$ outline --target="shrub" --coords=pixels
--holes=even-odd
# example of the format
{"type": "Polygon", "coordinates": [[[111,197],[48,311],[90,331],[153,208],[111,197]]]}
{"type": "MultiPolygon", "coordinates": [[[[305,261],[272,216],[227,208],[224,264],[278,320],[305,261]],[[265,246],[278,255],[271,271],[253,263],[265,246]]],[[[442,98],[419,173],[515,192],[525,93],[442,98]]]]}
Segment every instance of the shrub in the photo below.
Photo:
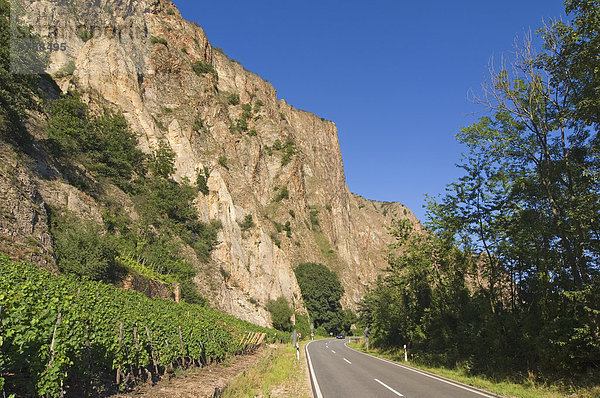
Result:
{"type": "Polygon", "coordinates": [[[291,228],[291,224],[290,221],[287,221],[282,229],[286,231],[286,235],[288,238],[292,238],[291,228]]]}
{"type": "Polygon", "coordinates": [[[318,217],[319,212],[318,209],[311,209],[309,213],[310,220],[312,225],[315,226],[316,226],[320,225],[318,217]]]}
{"type": "Polygon", "coordinates": [[[198,115],[194,120],[193,127],[194,131],[199,132],[204,128],[204,122],[198,115]]]}
{"type": "Polygon", "coordinates": [[[239,94],[233,93],[232,93],[228,95],[227,100],[228,104],[233,105],[239,105],[240,103],[240,98],[239,94]]]}
{"type": "Polygon", "coordinates": [[[281,188],[278,193],[273,200],[275,202],[279,202],[284,199],[289,199],[289,192],[287,186],[285,186],[281,188]]]}
{"type": "Polygon", "coordinates": [[[167,142],[161,141],[157,149],[153,153],[150,160],[149,165],[150,169],[154,175],[159,177],[166,178],[170,177],[175,171],[174,163],[175,159],[175,154],[167,142]]]}
{"type": "Polygon", "coordinates": [[[205,166],[202,171],[199,171],[197,177],[197,184],[199,192],[203,193],[203,195],[207,195],[209,193],[209,189],[207,185],[207,182],[210,175],[208,168],[208,167],[205,166]]]}
{"type": "Polygon", "coordinates": [[[165,38],[152,36],[151,39],[151,43],[154,44],[162,44],[166,46],[168,45],[167,41],[165,38]]]}
{"type": "Polygon", "coordinates": [[[267,309],[271,314],[272,323],[274,328],[285,331],[291,331],[292,326],[291,317],[293,315],[293,311],[285,297],[281,296],[274,300],[269,300],[267,304],[267,309]]]}
{"type": "Polygon", "coordinates": [[[272,147],[274,150],[281,150],[282,148],[282,144],[280,140],[278,139],[276,139],[273,144],[272,147]]]}
{"type": "Polygon", "coordinates": [[[327,210],[330,212],[332,211],[332,207],[329,203],[325,205],[326,209],[327,210]]]}
{"type": "Polygon", "coordinates": [[[217,77],[217,73],[212,64],[205,62],[200,61],[196,61],[191,64],[191,65],[194,72],[199,76],[200,76],[207,73],[211,73],[217,77]]]}
{"type": "Polygon", "coordinates": [[[257,131],[254,129],[253,129],[249,131],[248,134],[250,136],[255,136],[257,135],[257,131]]]}
{"type": "Polygon", "coordinates": [[[110,4],[105,4],[103,7],[103,11],[109,14],[113,14],[115,12],[110,4]]]}
{"type": "Polygon", "coordinates": [[[270,237],[273,242],[277,247],[281,248],[281,241],[275,232],[271,232],[270,237]]]}
{"type": "Polygon", "coordinates": [[[55,76],[58,78],[61,78],[73,75],[74,72],[76,68],[74,60],[70,60],[60,68],[57,72],[55,76]]]}
{"type": "Polygon", "coordinates": [[[78,30],[78,34],[80,38],[83,42],[86,42],[92,38],[92,34],[84,27],[80,27],[78,30]]]}
{"type": "Polygon", "coordinates": [[[167,15],[175,15],[175,11],[172,9],[168,9],[166,12],[167,15]]]}
{"type": "Polygon", "coordinates": [[[228,169],[228,160],[226,156],[219,156],[218,159],[219,166],[220,165],[226,169],[228,169]]]}
{"type": "Polygon", "coordinates": [[[244,220],[240,223],[239,224],[240,227],[244,232],[251,228],[253,228],[255,225],[253,218],[251,214],[249,214],[245,216],[244,220]]]}
{"type": "Polygon", "coordinates": [[[102,229],[100,225],[91,221],[83,221],[70,213],[60,215],[51,213],[51,232],[54,242],[54,246],[58,267],[61,272],[73,274],[100,281],[112,281],[115,277],[117,264],[115,258],[118,254],[114,240],[108,235],[102,233],[102,229]]]}
{"type": "Polygon", "coordinates": [[[289,210],[289,213],[291,217],[295,219],[295,211],[293,210],[289,210]]]}

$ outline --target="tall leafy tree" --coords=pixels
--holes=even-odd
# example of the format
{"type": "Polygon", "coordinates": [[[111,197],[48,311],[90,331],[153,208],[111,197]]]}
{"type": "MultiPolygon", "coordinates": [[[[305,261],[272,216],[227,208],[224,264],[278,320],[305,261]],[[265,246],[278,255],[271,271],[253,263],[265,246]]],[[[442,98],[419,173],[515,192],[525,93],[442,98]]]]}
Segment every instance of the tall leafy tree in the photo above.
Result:
{"type": "Polygon", "coordinates": [[[315,327],[322,326],[328,331],[335,332],[341,331],[344,317],[340,301],[344,291],[336,274],[324,265],[316,263],[301,263],[295,270],[296,278],[301,291],[304,302],[313,322],[315,327]]]}

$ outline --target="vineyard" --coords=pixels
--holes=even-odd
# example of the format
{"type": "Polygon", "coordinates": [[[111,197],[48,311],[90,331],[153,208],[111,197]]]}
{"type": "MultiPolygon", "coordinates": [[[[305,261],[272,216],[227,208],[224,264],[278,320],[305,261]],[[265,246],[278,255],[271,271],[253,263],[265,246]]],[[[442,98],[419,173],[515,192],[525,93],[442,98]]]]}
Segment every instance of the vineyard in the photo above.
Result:
{"type": "Polygon", "coordinates": [[[284,340],[288,335],[248,323],[204,306],[149,298],[138,292],[119,290],[113,286],[62,275],[56,276],[27,263],[15,263],[5,256],[0,255],[0,390],[4,394],[12,394],[57,397],[68,395],[87,396],[94,395],[109,383],[124,388],[146,381],[155,380],[166,372],[179,367],[202,366],[242,352],[259,341],[284,340]]]}

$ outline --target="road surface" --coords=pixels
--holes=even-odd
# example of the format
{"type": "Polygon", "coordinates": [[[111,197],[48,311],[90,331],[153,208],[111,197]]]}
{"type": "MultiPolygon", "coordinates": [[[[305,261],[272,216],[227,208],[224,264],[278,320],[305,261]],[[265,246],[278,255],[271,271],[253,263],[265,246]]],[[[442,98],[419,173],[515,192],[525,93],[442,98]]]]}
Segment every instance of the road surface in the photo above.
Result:
{"type": "Polygon", "coordinates": [[[351,349],[345,346],[346,340],[328,339],[311,342],[306,347],[307,358],[309,365],[315,398],[387,397],[394,398],[402,397],[413,398],[421,397],[426,398],[442,397],[449,398],[479,398],[486,397],[490,398],[498,396],[450,380],[428,374],[412,368],[407,367],[397,363],[373,357],[351,349]]]}

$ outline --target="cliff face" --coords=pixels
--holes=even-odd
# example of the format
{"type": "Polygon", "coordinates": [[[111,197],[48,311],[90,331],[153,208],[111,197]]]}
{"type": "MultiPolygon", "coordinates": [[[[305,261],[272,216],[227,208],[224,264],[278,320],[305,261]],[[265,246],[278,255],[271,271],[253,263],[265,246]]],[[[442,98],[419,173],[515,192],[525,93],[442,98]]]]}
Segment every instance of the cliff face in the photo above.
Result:
{"type": "MultiPolygon", "coordinates": [[[[301,310],[303,301],[292,268],[303,261],[323,262],[338,273],[345,290],[343,306],[354,307],[364,293],[366,287],[386,266],[384,250],[391,241],[387,229],[393,217],[419,223],[411,211],[399,203],[373,202],[351,193],[347,188],[335,124],[278,100],[274,87],[212,47],[200,27],[183,19],[174,5],[164,0],[113,1],[75,0],[63,5],[59,1],[25,1],[24,19],[40,36],[67,43],[66,51],[52,52],[48,69],[63,91],[77,89],[92,108],[108,107],[122,113],[138,136],[139,147],[148,153],[161,141],[167,141],[176,154],[176,179],[195,181],[199,172],[209,169],[208,195],[198,194],[195,204],[203,220],[219,219],[223,226],[210,264],[196,263],[199,270],[198,285],[215,306],[238,317],[263,325],[269,323],[269,316],[264,307],[268,300],[283,295],[301,310]],[[255,226],[245,230],[239,225],[247,215],[252,215],[255,226]],[[203,68],[211,64],[216,73],[203,68]]],[[[98,211],[93,199],[60,182],[37,179],[40,197],[16,213],[33,215],[43,201],[72,208],[89,217],[97,217],[98,211]]],[[[50,253],[46,229],[35,227],[44,253],[50,253]]],[[[30,230],[14,232],[26,236],[30,230]]]]}

